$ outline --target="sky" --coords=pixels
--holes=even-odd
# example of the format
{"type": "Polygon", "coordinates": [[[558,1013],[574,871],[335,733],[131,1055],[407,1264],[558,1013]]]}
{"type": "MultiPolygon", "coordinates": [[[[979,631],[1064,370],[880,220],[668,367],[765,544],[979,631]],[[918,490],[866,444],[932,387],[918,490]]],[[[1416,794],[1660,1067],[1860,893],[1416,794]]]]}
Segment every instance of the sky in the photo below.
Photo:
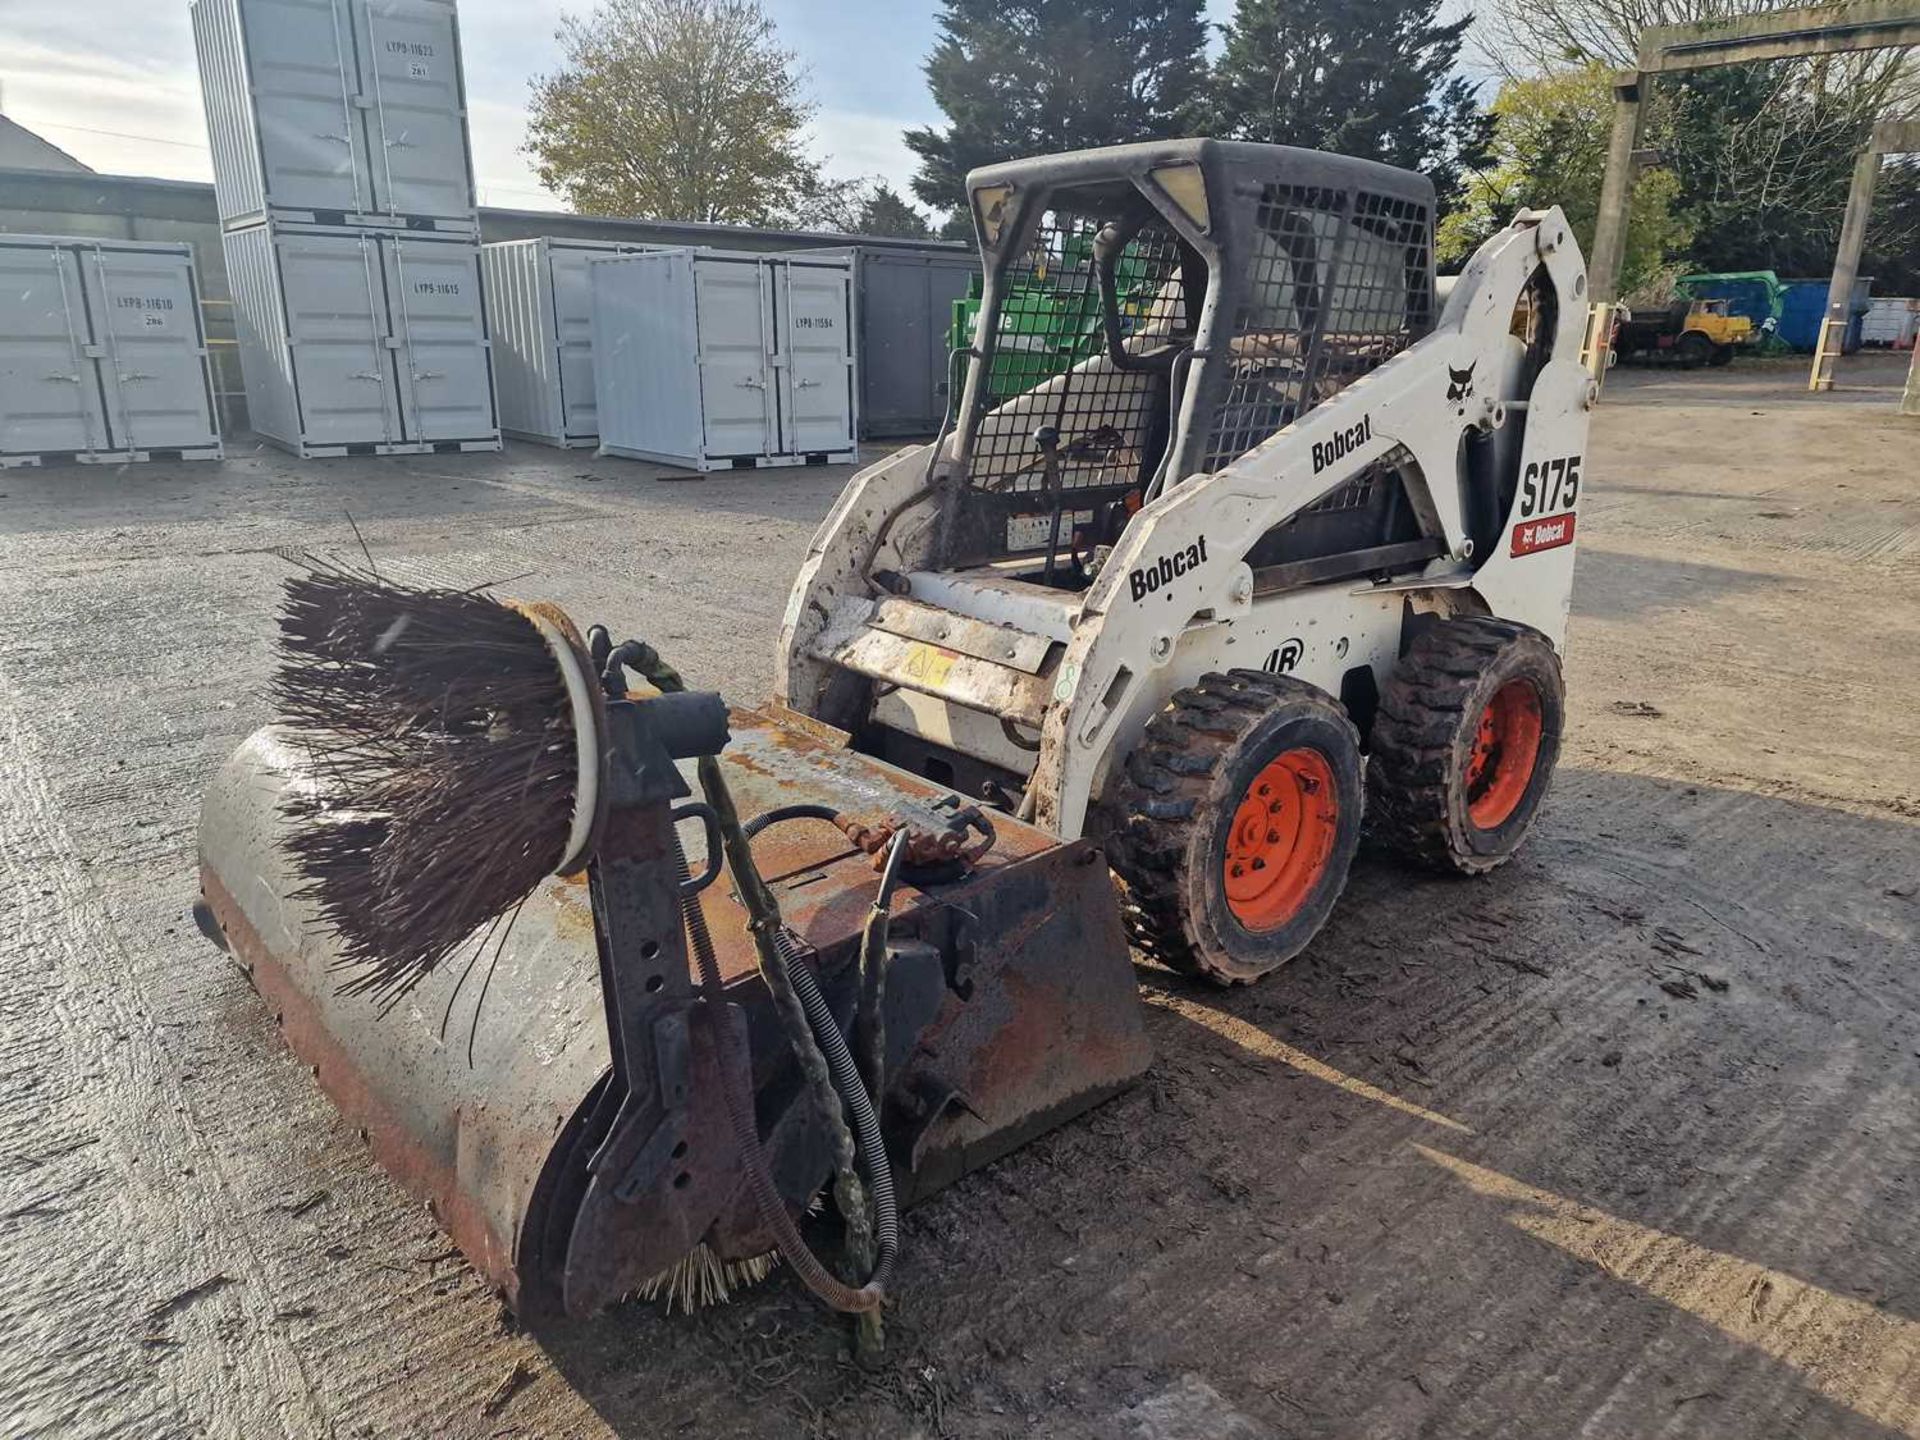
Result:
{"type": "MultiPolygon", "coordinates": [[[[186,0],[0,0],[0,111],[99,171],[194,180],[211,179],[186,0]]],[[[797,53],[818,108],[811,144],[832,176],[880,175],[904,192],[916,164],[900,138],[904,128],[940,121],[920,69],[936,35],[932,0],[762,0],[785,45],[797,53]]],[[[543,191],[521,150],[529,78],[558,64],[554,31],[561,14],[590,11],[592,0],[460,0],[462,42],[480,204],[503,207],[560,208],[557,198],[543,191]]],[[[1207,0],[1210,19],[1223,22],[1231,13],[1231,0],[1207,0]]]]}

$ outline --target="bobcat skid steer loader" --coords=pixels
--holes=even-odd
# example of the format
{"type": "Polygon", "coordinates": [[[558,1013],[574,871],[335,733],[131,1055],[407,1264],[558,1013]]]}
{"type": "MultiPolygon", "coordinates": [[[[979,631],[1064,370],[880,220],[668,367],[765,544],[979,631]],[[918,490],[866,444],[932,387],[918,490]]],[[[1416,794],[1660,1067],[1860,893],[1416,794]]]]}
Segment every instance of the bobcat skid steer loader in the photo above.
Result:
{"type": "Polygon", "coordinates": [[[778,702],[846,734],[853,748],[987,800],[1069,840],[1090,836],[1106,846],[1135,944],[1172,967],[1227,983],[1251,981],[1297,954],[1325,921],[1342,888],[1363,827],[1417,860],[1471,874],[1513,854],[1537,811],[1558,754],[1564,705],[1560,663],[1589,416],[1597,393],[1579,358],[1587,296],[1583,260],[1560,209],[1523,213],[1480,248],[1441,302],[1432,259],[1434,193],[1425,178],[1379,164],[1296,149],[1199,139],[1133,145],[992,165],[967,178],[986,281],[961,399],[934,445],[902,451],[856,475],[817,533],[784,613],[778,702]],[[1087,303],[1057,303],[1058,334],[1001,321],[1036,287],[1087,303]]]}

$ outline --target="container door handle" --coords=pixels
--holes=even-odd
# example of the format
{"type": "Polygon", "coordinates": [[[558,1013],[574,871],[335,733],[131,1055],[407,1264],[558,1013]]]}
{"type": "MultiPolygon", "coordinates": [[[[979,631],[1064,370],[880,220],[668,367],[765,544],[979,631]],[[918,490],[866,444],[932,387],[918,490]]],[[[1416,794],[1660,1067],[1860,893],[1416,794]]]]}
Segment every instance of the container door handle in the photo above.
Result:
{"type": "Polygon", "coordinates": [[[378,372],[370,371],[352,372],[348,378],[379,383],[383,378],[378,372]]]}
{"type": "Polygon", "coordinates": [[[796,382],[796,389],[817,388],[822,382],[809,379],[801,379],[796,382]]]}
{"type": "Polygon", "coordinates": [[[322,140],[351,146],[351,140],[349,136],[327,132],[315,132],[314,138],[322,140]]]}
{"type": "Polygon", "coordinates": [[[414,371],[413,378],[417,381],[435,380],[445,378],[445,372],[423,371],[414,371]]]}
{"type": "Polygon", "coordinates": [[[748,377],[737,381],[737,388],[745,388],[763,391],[766,387],[763,379],[748,377]]]}
{"type": "Polygon", "coordinates": [[[150,380],[155,378],[151,373],[134,371],[132,372],[122,372],[118,378],[124,383],[150,380]]]}
{"type": "Polygon", "coordinates": [[[57,372],[51,372],[44,377],[47,381],[76,384],[81,383],[80,378],[77,374],[57,372]]]}

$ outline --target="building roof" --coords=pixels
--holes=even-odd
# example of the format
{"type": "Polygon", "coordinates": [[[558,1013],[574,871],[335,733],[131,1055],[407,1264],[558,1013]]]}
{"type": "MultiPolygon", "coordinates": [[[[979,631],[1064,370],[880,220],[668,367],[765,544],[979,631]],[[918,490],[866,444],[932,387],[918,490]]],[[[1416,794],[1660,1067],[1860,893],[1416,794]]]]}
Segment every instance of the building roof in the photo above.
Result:
{"type": "Polygon", "coordinates": [[[49,171],[93,173],[92,168],[7,116],[0,114],[0,167],[49,171]]]}

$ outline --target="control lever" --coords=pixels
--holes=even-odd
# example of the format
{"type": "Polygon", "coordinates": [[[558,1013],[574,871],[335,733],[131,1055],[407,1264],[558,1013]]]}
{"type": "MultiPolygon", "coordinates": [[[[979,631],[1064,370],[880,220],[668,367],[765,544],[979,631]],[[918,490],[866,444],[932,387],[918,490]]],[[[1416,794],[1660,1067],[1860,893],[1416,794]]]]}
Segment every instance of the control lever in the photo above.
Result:
{"type": "Polygon", "coordinates": [[[1043,584],[1049,586],[1053,583],[1064,502],[1058,453],[1059,435],[1057,428],[1051,425],[1044,425],[1033,430],[1031,439],[1041,452],[1043,469],[1043,490],[1051,504],[1051,516],[1047,551],[1043,574],[1043,584]]]}

